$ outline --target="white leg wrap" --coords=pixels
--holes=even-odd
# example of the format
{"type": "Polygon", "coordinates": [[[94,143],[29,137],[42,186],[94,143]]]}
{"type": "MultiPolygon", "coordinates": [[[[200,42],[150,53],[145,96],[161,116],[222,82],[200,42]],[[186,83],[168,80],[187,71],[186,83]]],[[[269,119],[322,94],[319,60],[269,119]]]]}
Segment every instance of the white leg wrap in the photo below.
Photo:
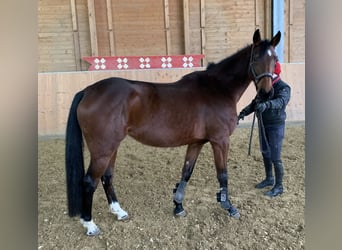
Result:
{"type": "Polygon", "coordinates": [[[99,234],[100,232],[99,228],[97,226],[93,221],[94,220],[89,221],[85,221],[82,219],[80,219],[81,224],[87,229],[87,233],[85,233],[89,236],[95,236],[99,234]]]}
{"type": "Polygon", "coordinates": [[[128,213],[120,207],[119,203],[118,202],[114,202],[110,204],[110,212],[116,214],[119,221],[120,220],[124,220],[128,219],[128,213]]]}

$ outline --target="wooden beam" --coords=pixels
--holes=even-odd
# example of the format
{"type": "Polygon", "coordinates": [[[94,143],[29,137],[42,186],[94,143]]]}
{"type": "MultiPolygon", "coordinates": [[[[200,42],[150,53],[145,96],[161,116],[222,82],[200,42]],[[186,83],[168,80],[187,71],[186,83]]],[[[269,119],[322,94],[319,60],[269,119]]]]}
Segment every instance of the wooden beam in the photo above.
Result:
{"type": "Polygon", "coordinates": [[[112,9],[112,4],[111,0],[106,0],[107,16],[107,21],[109,36],[109,43],[110,55],[113,56],[115,55],[115,40],[113,28],[113,24],[112,9]]]}
{"type": "Polygon", "coordinates": [[[70,0],[71,8],[72,19],[72,23],[73,31],[77,31],[78,29],[77,19],[76,4],[75,0],[70,0]]]}
{"type": "Polygon", "coordinates": [[[289,25],[293,25],[293,20],[294,10],[294,6],[293,8],[294,4],[294,2],[295,1],[291,0],[289,2],[289,25]]]}
{"type": "Polygon", "coordinates": [[[264,0],[264,20],[265,18],[264,23],[265,37],[270,38],[272,35],[272,0],[264,0]]]}
{"type": "MultiPolygon", "coordinates": [[[[200,20],[201,38],[201,52],[204,56],[205,55],[206,43],[205,29],[206,25],[205,20],[206,16],[205,9],[206,11],[205,4],[205,0],[201,0],[200,3],[200,20]]],[[[202,66],[206,66],[206,60],[204,57],[202,60],[202,66]]]]}
{"type": "Polygon", "coordinates": [[[289,15],[288,31],[288,44],[287,42],[288,55],[287,62],[291,62],[292,58],[291,57],[291,46],[292,42],[293,26],[294,20],[293,22],[294,14],[294,1],[292,0],[290,0],[288,4],[289,15]]]}
{"type": "Polygon", "coordinates": [[[91,56],[98,56],[98,52],[97,33],[96,26],[95,11],[94,0],[87,0],[88,8],[89,27],[90,34],[91,50],[91,56]]]}
{"type": "Polygon", "coordinates": [[[169,9],[169,2],[168,0],[164,0],[164,27],[165,31],[166,45],[166,54],[169,55],[171,54],[171,39],[170,26],[169,9]]]}
{"type": "Polygon", "coordinates": [[[185,50],[185,54],[190,54],[190,29],[189,24],[190,26],[189,11],[189,0],[183,0],[183,11],[184,29],[184,40],[185,50]]]}
{"type": "Polygon", "coordinates": [[[258,15],[259,13],[257,0],[254,0],[254,14],[255,12],[254,18],[255,16],[254,20],[255,24],[255,29],[259,28],[260,23],[259,25],[258,15]]]}
{"type": "Polygon", "coordinates": [[[82,70],[81,69],[81,57],[80,46],[79,35],[78,26],[77,15],[76,4],[76,0],[70,0],[71,10],[72,19],[73,37],[74,49],[74,53],[76,69],[78,71],[82,70]]]}

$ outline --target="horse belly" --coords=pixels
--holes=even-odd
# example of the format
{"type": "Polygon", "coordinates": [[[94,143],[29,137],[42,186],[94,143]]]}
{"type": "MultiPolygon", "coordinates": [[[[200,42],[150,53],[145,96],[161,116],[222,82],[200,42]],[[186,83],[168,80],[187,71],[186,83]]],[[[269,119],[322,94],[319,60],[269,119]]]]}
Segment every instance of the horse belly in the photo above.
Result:
{"type": "Polygon", "coordinates": [[[135,139],[140,142],[147,145],[159,147],[173,147],[190,144],[204,139],[204,132],[194,129],[192,125],[184,126],[176,126],[172,127],[160,123],[160,121],[155,123],[153,122],[149,122],[143,126],[137,127],[132,126],[128,130],[128,134],[135,139]]]}

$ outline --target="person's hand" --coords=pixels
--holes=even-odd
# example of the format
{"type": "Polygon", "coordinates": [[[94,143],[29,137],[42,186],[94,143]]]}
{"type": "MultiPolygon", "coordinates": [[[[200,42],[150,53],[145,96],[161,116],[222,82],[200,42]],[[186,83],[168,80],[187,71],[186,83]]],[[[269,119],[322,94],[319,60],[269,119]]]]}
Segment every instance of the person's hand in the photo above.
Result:
{"type": "Polygon", "coordinates": [[[268,108],[267,103],[268,102],[261,102],[263,103],[258,103],[255,108],[255,110],[257,113],[261,113],[263,112],[268,108]]]}
{"type": "Polygon", "coordinates": [[[243,111],[241,111],[238,116],[238,120],[237,123],[238,125],[240,120],[244,120],[245,114],[243,111]]]}

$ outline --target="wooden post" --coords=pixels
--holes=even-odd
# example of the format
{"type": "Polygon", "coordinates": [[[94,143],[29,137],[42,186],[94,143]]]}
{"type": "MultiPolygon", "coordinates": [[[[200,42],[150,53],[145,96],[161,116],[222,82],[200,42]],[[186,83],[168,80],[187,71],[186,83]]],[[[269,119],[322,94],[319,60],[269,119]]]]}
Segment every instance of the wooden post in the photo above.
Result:
{"type": "Polygon", "coordinates": [[[90,34],[91,50],[91,56],[98,56],[98,50],[97,35],[96,26],[95,11],[94,0],[87,0],[88,6],[89,27],[90,34]]]}
{"type": "Polygon", "coordinates": [[[264,23],[265,37],[270,38],[272,35],[272,0],[264,0],[264,19],[265,17],[264,23]]]}
{"type": "Polygon", "coordinates": [[[115,55],[115,41],[113,29],[113,25],[112,10],[112,5],[111,0],[106,0],[107,16],[107,21],[109,36],[109,43],[110,55],[113,56],[115,55]]]}
{"type": "MultiPolygon", "coordinates": [[[[200,20],[201,38],[201,52],[204,56],[206,52],[205,50],[206,48],[205,26],[206,26],[205,21],[206,14],[205,13],[205,0],[201,0],[200,3],[200,20]]],[[[206,60],[204,57],[202,60],[202,66],[206,66],[206,60]]]]}
{"type": "Polygon", "coordinates": [[[169,55],[171,54],[171,44],[170,27],[169,10],[169,2],[168,0],[164,0],[164,26],[165,30],[166,46],[166,54],[169,55]]]}
{"type": "Polygon", "coordinates": [[[73,34],[74,52],[76,68],[77,72],[81,70],[81,57],[80,46],[79,35],[78,26],[77,15],[76,4],[76,0],[70,0],[71,8],[72,22],[73,34]]]}
{"type": "Polygon", "coordinates": [[[288,55],[287,62],[291,62],[291,45],[291,41],[293,29],[293,11],[294,13],[293,7],[294,9],[293,4],[294,6],[293,0],[290,0],[289,3],[288,10],[289,8],[289,16],[288,33],[288,42],[287,46],[288,50],[288,55]]]}
{"type": "Polygon", "coordinates": [[[190,36],[189,17],[189,0],[183,0],[183,4],[184,28],[184,40],[185,50],[185,54],[190,54],[190,36]]]}
{"type": "Polygon", "coordinates": [[[255,13],[254,17],[255,29],[258,29],[259,27],[258,13],[259,15],[258,11],[259,12],[257,4],[257,0],[254,0],[254,13],[255,13]]]}

